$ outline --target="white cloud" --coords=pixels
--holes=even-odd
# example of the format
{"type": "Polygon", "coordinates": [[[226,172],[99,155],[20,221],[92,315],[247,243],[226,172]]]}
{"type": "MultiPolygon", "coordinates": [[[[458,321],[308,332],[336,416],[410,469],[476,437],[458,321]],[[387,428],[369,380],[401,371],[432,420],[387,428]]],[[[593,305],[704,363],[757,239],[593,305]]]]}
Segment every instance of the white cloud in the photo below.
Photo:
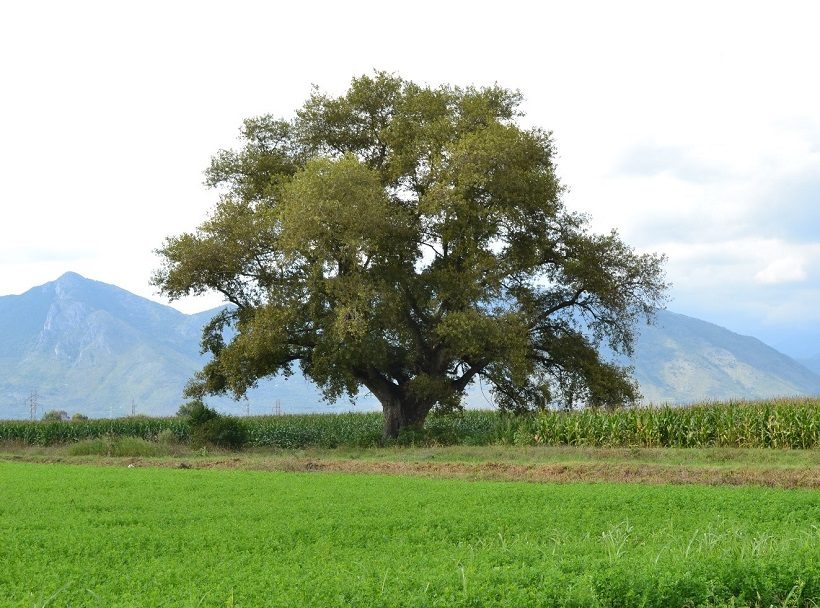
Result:
{"type": "Polygon", "coordinates": [[[457,4],[419,0],[413,11],[378,2],[323,3],[318,20],[315,4],[164,2],[153,0],[134,5],[79,0],[71,2],[10,3],[0,11],[0,54],[17,58],[0,69],[1,178],[0,183],[0,295],[17,292],[71,270],[156,298],[148,280],[158,261],[151,252],[169,235],[194,228],[216,199],[201,186],[202,171],[217,148],[233,145],[242,118],[265,112],[287,116],[305,99],[313,82],[333,94],[343,91],[352,76],[379,68],[428,84],[498,84],[523,91],[528,124],[553,130],[559,155],[558,170],[569,189],[568,206],[591,214],[595,231],[618,228],[625,240],[644,251],[668,252],[675,310],[717,321],[739,315],[796,323],[795,307],[810,315],[820,283],[820,83],[812,77],[820,43],[815,31],[820,5],[800,2],[777,5],[744,1],[670,3],[638,2],[533,3],[510,0],[499,13],[496,3],[477,1],[467,13],[457,4]],[[436,45],[396,44],[396,37],[420,30],[436,45]],[[250,35],[259,24],[268,24],[267,35],[250,35]],[[83,252],[62,257],[47,252],[83,252]]]}
{"type": "Polygon", "coordinates": [[[806,281],[807,276],[803,260],[795,257],[788,257],[775,260],[754,275],[756,281],[763,284],[782,284],[806,281]]]}

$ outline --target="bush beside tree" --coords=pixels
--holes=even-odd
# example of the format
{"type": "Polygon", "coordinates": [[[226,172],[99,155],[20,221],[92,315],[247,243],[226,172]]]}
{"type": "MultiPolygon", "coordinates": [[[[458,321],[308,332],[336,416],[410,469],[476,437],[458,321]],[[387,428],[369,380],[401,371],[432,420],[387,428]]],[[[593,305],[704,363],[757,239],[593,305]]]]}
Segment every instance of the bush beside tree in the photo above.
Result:
{"type": "Polygon", "coordinates": [[[180,407],[178,414],[187,418],[191,428],[191,447],[200,448],[208,445],[226,449],[237,450],[241,449],[248,442],[248,432],[241,420],[235,417],[221,415],[215,410],[206,406],[202,401],[194,400],[180,407]]]}

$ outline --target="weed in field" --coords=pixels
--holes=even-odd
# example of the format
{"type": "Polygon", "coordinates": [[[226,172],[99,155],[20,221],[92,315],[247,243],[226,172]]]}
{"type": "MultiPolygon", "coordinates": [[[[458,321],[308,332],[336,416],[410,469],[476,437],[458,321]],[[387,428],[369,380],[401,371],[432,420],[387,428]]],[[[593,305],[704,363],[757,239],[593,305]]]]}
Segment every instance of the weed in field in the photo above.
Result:
{"type": "Polygon", "coordinates": [[[622,557],[625,547],[631,536],[633,529],[628,520],[626,520],[613,526],[602,533],[602,540],[607,551],[609,562],[612,563],[618,560],[622,557]]]}

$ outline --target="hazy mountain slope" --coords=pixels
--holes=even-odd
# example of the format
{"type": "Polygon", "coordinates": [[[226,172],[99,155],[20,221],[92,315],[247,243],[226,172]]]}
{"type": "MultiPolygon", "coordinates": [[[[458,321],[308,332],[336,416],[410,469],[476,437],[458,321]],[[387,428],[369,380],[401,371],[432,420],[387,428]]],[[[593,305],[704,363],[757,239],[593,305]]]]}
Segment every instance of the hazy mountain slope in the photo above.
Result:
{"type": "MultiPolygon", "coordinates": [[[[95,416],[122,415],[130,412],[132,400],[138,412],[152,414],[172,414],[183,401],[182,390],[186,382],[205,363],[199,352],[201,328],[217,311],[186,315],[170,307],[155,303],[114,286],[86,279],[74,273],[67,273],[55,281],[32,289],[21,295],[0,297],[0,417],[26,417],[29,411],[25,401],[33,390],[38,392],[40,413],[50,409],[61,409],[95,416]]],[[[277,398],[287,411],[312,411],[323,406],[316,392],[300,377],[284,382],[280,379],[264,383],[250,394],[248,402],[234,402],[228,398],[208,400],[213,404],[228,411],[243,412],[249,404],[252,412],[271,411],[277,398]]]]}
{"type": "Polygon", "coordinates": [[[99,414],[103,402],[106,409],[125,407],[123,401],[142,400],[149,396],[167,405],[172,397],[170,391],[178,392],[176,372],[186,355],[178,351],[189,349],[192,335],[182,335],[180,341],[161,332],[161,326],[181,326],[173,310],[154,309],[139,298],[115,287],[87,280],[70,272],[54,282],[35,288],[21,295],[0,298],[0,402],[3,408],[17,409],[30,391],[36,390],[44,407],[99,414]]]}
{"type": "Polygon", "coordinates": [[[820,395],[820,377],[788,357],[752,337],[742,336],[719,326],[697,319],[661,310],[654,325],[643,327],[636,343],[635,355],[631,361],[635,368],[635,376],[647,401],[684,403],[706,399],[757,398],[786,395],[820,395]]]}

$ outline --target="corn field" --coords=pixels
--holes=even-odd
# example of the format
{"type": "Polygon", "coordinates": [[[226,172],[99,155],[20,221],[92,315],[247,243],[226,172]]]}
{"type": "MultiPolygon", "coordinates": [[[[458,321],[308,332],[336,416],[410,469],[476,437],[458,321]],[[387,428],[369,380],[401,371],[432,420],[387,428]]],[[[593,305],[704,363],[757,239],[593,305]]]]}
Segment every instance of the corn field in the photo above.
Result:
{"type": "Polygon", "coordinates": [[[186,441],[189,433],[188,422],[179,418],[154,418],[139,416],[134,417],[111,419],[93,419],[81,421],[62,422],[54,421],[0,421],[0,442],[11,442],[43,446],[74,442],[105,437],[134,437],[150,440],[155,439],[160,432],[169,428],[178,441],[186,441]]]}
{"type": "MultiPolygon", "coordinates": [[[[423,431],[405,433],[397,444],[458,444],[485,445],[497,443],[512,443],[526,445],[624,447],[742,447],[808,449],[820,449],[820,399],[785,399],[781,400],[698,405],[687,407],[645,407],[614,410],[547,411],[524,417],[516,417],[487,410],[468,410],[458,415],[430,416],[423,431]]],[[[383,421],[380,412],[360,413],[266,416],[242,418],[249,435],[249,446],[289,449],[308,447],[367,447],[380,445],[383,421]]],[[[186,419],[134,417],[67,422],[0,421],[0,441],[44,446],[104,437],[136,437],[152,441],[167,428],[180,443],[188,440],[190,430],[186,419]]]]}
{"type": "Polygon", "coordinates": [[[620,447],[744,447],[810,449],[820,447],[820,401],[807,399],[702,405],[686,407],[634,408],[612,411],[588,410],[569,413],[559,412],[544,412],[517,428],[517,441],[531,444],[620,447]]]}

